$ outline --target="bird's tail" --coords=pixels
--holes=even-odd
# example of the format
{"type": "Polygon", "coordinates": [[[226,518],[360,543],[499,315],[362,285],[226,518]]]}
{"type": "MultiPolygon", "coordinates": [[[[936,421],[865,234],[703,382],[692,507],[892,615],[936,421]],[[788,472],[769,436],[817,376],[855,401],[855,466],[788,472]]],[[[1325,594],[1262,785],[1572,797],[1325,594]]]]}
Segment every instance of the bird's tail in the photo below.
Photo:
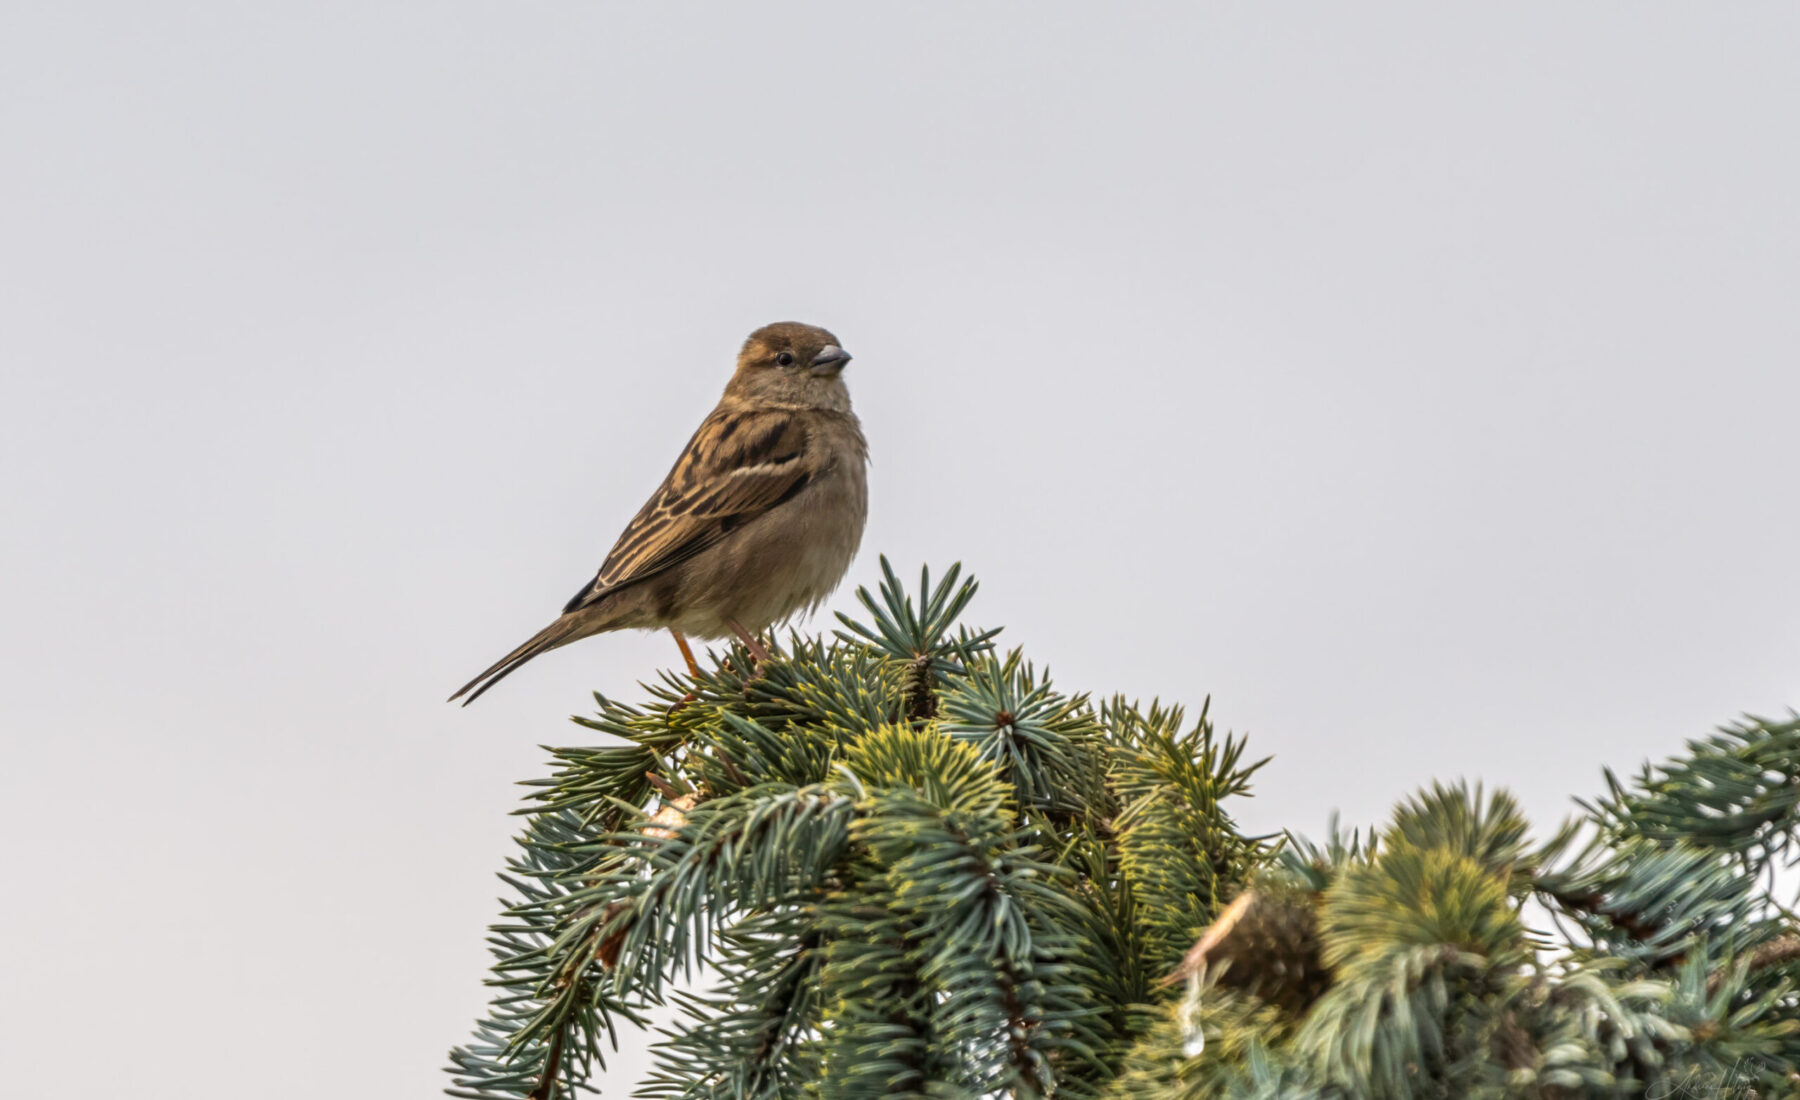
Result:
{"type": "Polygon", "coordinates": [[[473,702],[502,679],[534,657],[586,635],[581,628],[583,624],[576,615],[565,615],[549,625],[462,687],[447,700],[453,702],[462,697],[464,707],[473,702]]]}

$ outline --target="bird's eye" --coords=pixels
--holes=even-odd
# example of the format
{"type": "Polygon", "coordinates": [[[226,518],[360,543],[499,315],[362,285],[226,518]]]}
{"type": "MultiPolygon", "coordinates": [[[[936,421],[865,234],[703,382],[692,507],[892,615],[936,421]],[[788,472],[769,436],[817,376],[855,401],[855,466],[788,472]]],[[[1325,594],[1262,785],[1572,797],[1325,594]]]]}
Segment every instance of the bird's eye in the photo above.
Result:
{"type": "Polygon", "coordinates": [[[784,351],[777,355],[776,360],[777,364],[781,366],[791,366],[795,361],[794,354],[784,351]]]}

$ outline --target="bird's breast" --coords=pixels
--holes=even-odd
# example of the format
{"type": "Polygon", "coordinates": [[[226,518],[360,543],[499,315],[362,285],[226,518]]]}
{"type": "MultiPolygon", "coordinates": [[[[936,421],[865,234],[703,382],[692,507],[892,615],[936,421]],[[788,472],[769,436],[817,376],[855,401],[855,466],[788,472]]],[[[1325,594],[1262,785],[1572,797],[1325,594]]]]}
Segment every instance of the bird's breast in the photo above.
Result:
{"type": "Polygon", "coordinates": [[[728,619],[734,619],[750,630],[759,630],[817,607],[838,587],[860,545],[867,513],[866,460],[858,437],[830,449],[833,455],[795,496],[731,533],[717,549],[686,565],[682,588],[693,595],[667,625],[702,638],[729,637],[728,619]]]}
{"type": "Polygon", "coordinates": [[[758,606],[747,609],[742,621],[779,622],[799,612],[811,610],[828,598],[841,582],[860,545],[867,514],[866,470],[863,461],[842,462],[823,472],[791,503],[796,506],[784,522],[774,524],[773,541],[766,554],[766,583],[758,606]]]}

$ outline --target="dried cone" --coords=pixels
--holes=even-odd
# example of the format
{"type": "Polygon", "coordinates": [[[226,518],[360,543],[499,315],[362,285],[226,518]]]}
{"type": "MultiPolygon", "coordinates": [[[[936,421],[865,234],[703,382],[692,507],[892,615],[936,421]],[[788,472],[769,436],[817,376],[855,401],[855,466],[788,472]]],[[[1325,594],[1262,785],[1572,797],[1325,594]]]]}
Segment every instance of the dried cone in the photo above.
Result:
{"type": "Polygon", "coordinates": [[[700,801],[697,792],[690,792],[675,798],[665,800],[643,830],[646,835],[668,840],[675,839],[678,829],[687,822],[686,814],[700,801]]]}
{"type": "Polygon", "coordinates": [[[1171,979],[1193,976],[1219,986],[1249,993],[1264,1001],[1298,1014],[1329,988],[1330,976],[1320,956],[1316,895],[1300,891],[1259,888],[1246,891],[1225,908],[1190,950],[1171,979]]]}
{"type": "MultiPolygon", "coordinates": [[[[687,821],[686,814],[700,801],[697,791],[675,796],[672,788],[650,773],[651,782],[664,792],[664,802],[643,828],[645,835],[667,840],[674,839],[679,829],[687,821]]],[[[596,955],[603,968],[609,972],[615,968],[624,942],[630,930],[631,922],[627,921],[605,934],[598,946],[596,955]]],[[[601,925],[605,928],[627,905],[622,901],[614,901],[606,908],[601,925]]]]}
{"type": "MultiPolygon", "coordinates": [[[[607,933],[601,941],[596,954],[604,970],[610,972],[616,967],[622,947],[631,925],[627,922],[607,933]]],[[[609,904],[604,913],[602,927],[611,922],[627,905],[621,900],[609,904]]]]}

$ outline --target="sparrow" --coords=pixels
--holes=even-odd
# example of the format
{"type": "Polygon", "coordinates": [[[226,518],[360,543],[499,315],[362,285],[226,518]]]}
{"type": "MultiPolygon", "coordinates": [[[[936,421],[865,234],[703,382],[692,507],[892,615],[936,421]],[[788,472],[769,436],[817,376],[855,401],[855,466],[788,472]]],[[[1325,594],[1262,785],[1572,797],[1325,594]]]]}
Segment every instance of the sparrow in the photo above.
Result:
{"type": "Polygon", "coordinates": [[[758,663],[769,658],[755,632],[817,607],[838,586],[858,548],[865,525],[867,445],[841,374],[852,358],[828,330],[784,321],[759,328],[746,339],[720,401],[700,425],[662,483],[623,531],[595,575],[565,606],[561,616],[449,697],[466,706],[533,657],[592,635],[624,629],[669,629],[693,674],[699,673],[686,637],[740,639],[758,663]]]}

